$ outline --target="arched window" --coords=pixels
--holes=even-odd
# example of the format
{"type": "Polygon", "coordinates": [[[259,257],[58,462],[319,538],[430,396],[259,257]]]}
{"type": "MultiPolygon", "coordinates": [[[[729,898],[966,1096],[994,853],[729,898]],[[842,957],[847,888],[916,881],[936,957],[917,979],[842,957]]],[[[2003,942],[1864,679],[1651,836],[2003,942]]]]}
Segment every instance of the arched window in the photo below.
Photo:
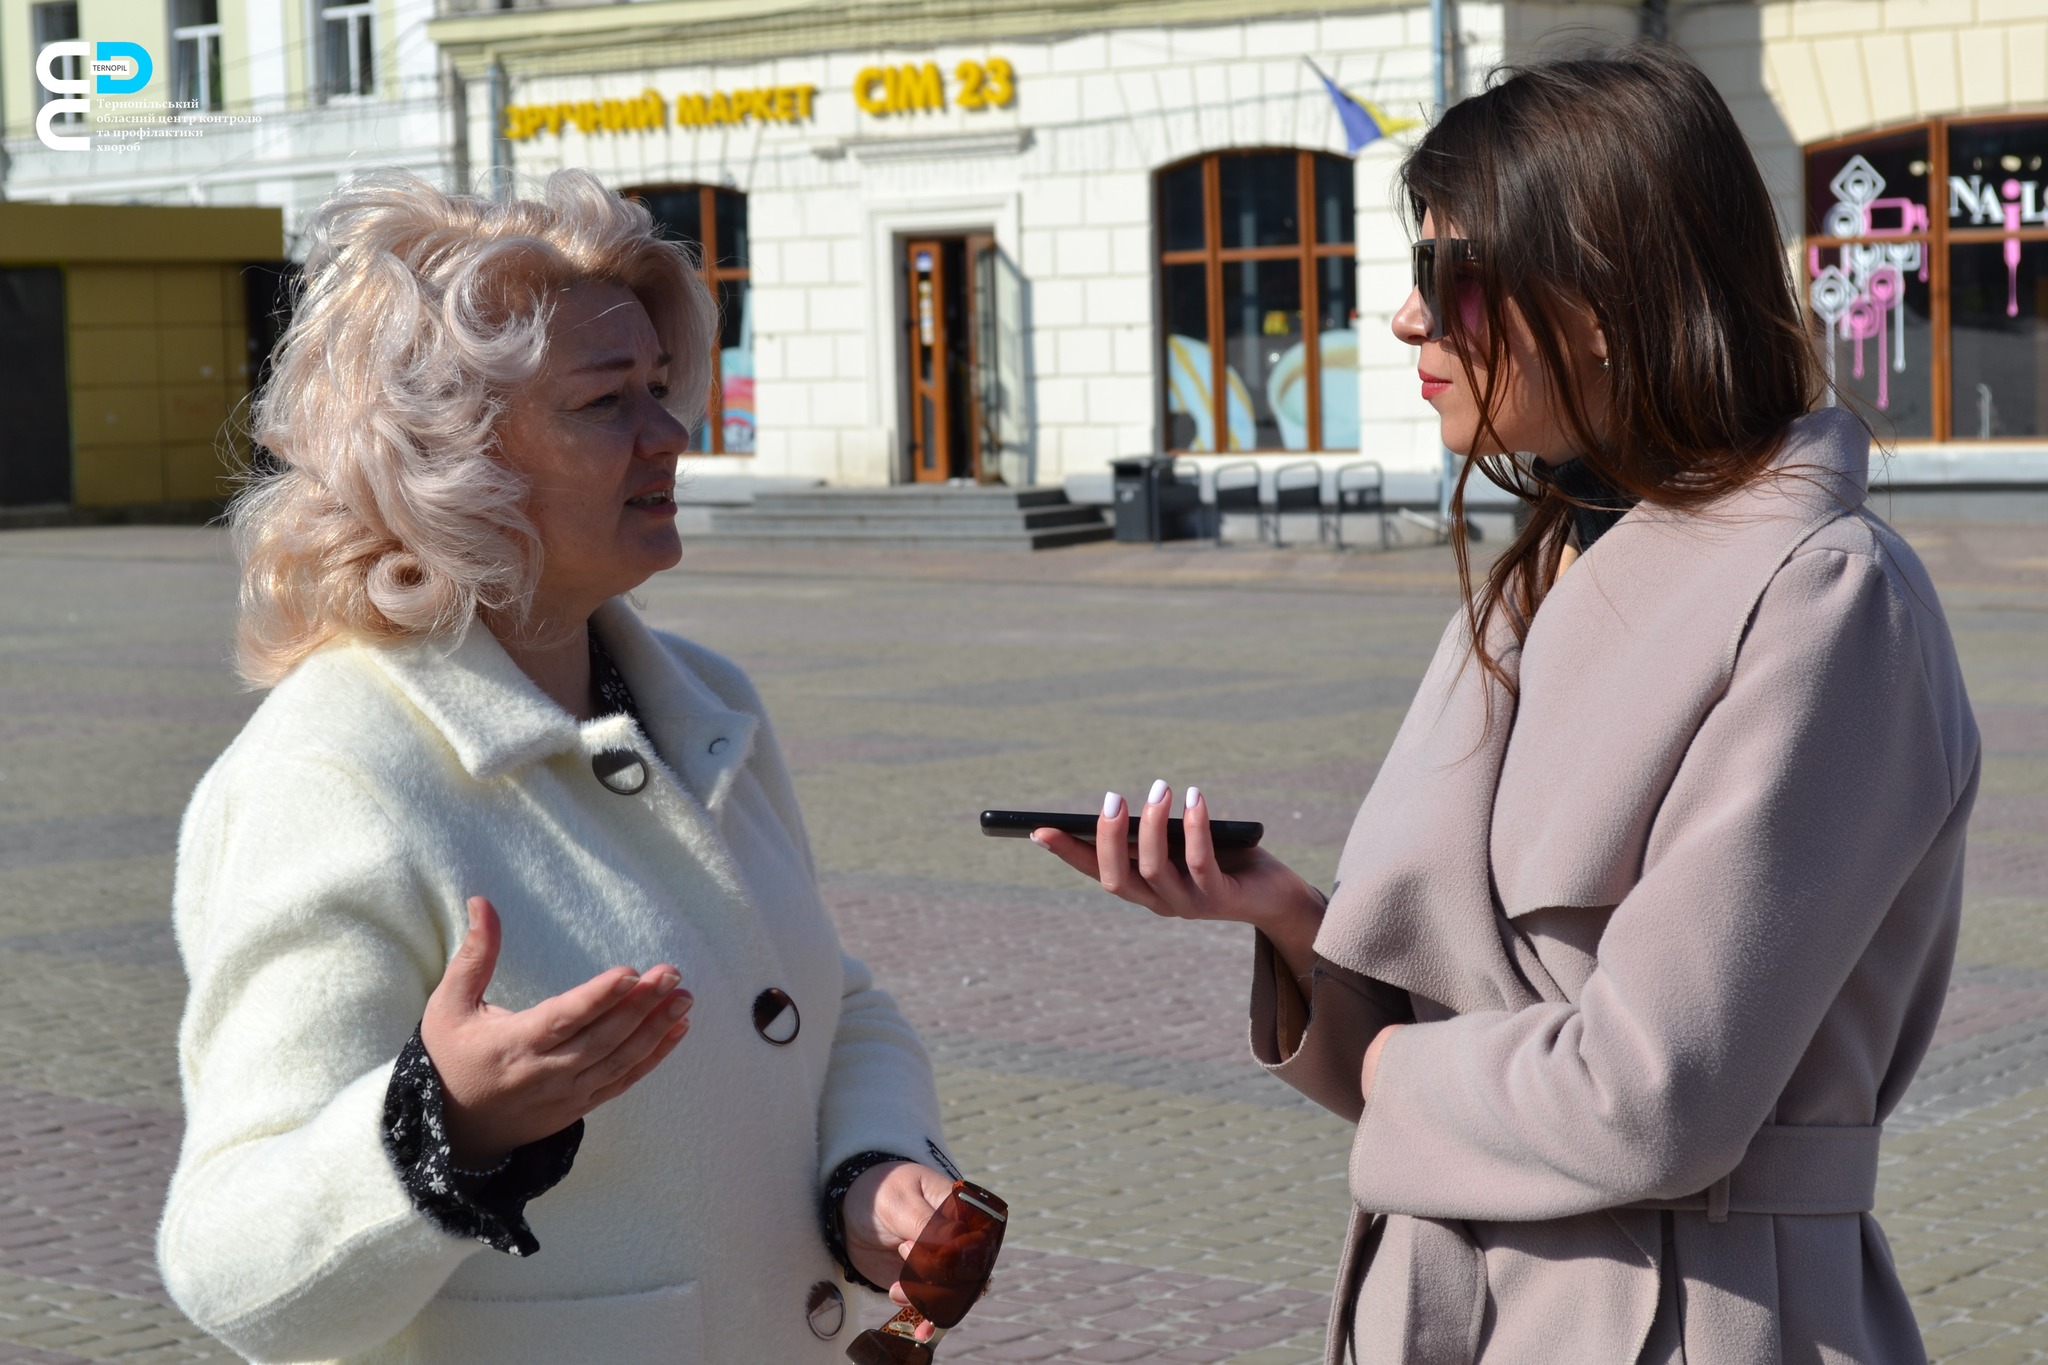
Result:
{"type": "Polygon", "coordinates": [[[1166,168],[1155,177],[1160,264],[1161,370],[1169,449],[1180,451],[1357,449],[1358,435],[1353,165],[1343,157],[1289,150],[1217,152],[1166,168]]]}
{"type": "Polygon", "coordinates": [[[1823,335],[1830,375],[1888,418],[1897,437],[1968,440],[2038,437],[2048,432],[2048,116],[1935,120],[1811,146],[1806,153],[1805,300],[1823,335]]]}
{"type": "Polygon", "coordinates": [[[694,449],[705,453],[752,454],[755,449],[756,422],[749,289],[747,210],[745,195],[716,186],[647,186],[624,191],[647,206],[665,235],[697,245],[704,267],[704,276],[720,308],[720,339],[713,355],[713,377],[706,418],[695,437],[694,449]]]}

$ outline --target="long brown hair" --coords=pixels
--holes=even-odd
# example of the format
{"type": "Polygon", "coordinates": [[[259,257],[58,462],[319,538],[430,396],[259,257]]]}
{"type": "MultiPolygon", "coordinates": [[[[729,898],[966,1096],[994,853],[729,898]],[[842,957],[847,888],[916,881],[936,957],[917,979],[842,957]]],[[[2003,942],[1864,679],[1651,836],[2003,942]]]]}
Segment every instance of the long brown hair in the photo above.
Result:
{"type": "Polygon", "coordinates": [[[1584,468],[1625,499],[1683,507],[1701,504],[1757,478],[1777,450],[1788,424],[1811,408],[1824,389],[1816,354],[1803,322],[1769,194],[1740,130],[1718,92],[1694,65],[1665,49],[1646,44],[1500,70],[1486,90],[1451,107],[1405,160],[1400,181],[1417,230],[1428,211],[1441,235],[1453,227],[1473,243],[1471,262],[1436,253],[1444,336],[1479,399],[1480,423],[1453,496],[1454,541],[1477,661],[1512,693],[1515,682],[1489,648],[1489,629],[1502,617],[1519,643],[1557,572],[1575,499],[1510,455],[1475,457],[1481,447],[1502,444],[1492,425],[1501,397],[1510,306],[1527,321],[1542,371],[1584,468]],[[1527,523],[1475,589],[1463,532],[1466,485],[1474,468],[1530,506],[1527,523]],[[1595,432],[1561,340],[1566,317],[1590,309],[1609,347],[1607,431],[1595,432]],[[1454,302],[1476,285],[1484,305],[1472,312],[1454,302]]]}

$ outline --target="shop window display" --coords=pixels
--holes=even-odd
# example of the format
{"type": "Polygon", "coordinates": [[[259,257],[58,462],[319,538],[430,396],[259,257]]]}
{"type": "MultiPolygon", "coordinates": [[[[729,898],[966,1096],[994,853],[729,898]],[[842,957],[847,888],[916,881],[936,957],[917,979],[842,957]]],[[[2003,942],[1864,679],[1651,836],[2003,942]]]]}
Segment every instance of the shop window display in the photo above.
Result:
{"type": "Polygon", "coordinates": [[[1214,153],[1165,169],[1156,178],[1167,445],[1176,451],[1349,450],[1358,448],[1356,298],[1352,165],[1345,159],[1301,150],[1214,153]]]}
{"type": "Polygon", "coordinates": [[[700,453],[751,454],[755,451],[756,422],[749,282],[747,203],[744,194],[712,186],[662,186],[628,189],[625,193],[646,205],[665,235],[691,244],[699,252],[705,278],[720,308],[720,343],[714,354],[712,389],[705,419],[695,434],[693,448],[700,453]]]}
{"type": "Polygon", "coordinates": [[[2048,118],[2000,117],[1932,121],[1819,145],[1807,151],[1806,296],[1830,375],[1875,418],[1884,436],[1961,441],[2037,438],[2048,434],[2048,406],[2040,398],[2048,368],[2048,118]]]}

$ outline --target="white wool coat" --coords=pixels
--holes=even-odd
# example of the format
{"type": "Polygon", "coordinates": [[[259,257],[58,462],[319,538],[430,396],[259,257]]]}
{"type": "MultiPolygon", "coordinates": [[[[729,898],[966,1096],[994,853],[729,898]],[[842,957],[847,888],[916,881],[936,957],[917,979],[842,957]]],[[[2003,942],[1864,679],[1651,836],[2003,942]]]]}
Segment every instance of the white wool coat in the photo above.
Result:
{"type": "Polygon", "coordinates": [[[915,1034],[861,963],[845,955],[820,901],[794,793],[755,691],[735,665],[688,641],[652,632],[615,600],[594,621],[645,717],[579,722],[544,696],[482,627],[457,643],[335,644],[311,656],[278,685],[196,789],[180,835],[174,921],[191,988],[179,1038],[187,1128],[158,1238],[164,1283],[193,1320],[253,1360],[488,1365],[594,1360],[689,1365],[839,1361],[855,1327],[852,1303],[832,1340],[815,1335],[806,1310],[814,1286],[842,1282],[822,1240],[816,1206],[825,1176],[849,1155],[878,1149],[932,1162],[941,1127],[930,1064],[915,1034]],[[503,951],[488,999],[522,1009],[616,964],[675,963],[695,1000],[688,1036],[649,1079],[593,1113],[571,1174],[526,1209],[542,1250],[523,1260],[444,1233],[414,1208],[381,1144],[380,1121],[390,1070],[465,931],[465,898],[489,896],[504,919],[503,951]],[[788,992],[801,1014],[797,1038],[779,1047],[756,1031],[752,1002],[769,987],[788,992]],[[594,755],[633,748],[653,770],[643,791],[622,796],[597,780],[594,755]]]}

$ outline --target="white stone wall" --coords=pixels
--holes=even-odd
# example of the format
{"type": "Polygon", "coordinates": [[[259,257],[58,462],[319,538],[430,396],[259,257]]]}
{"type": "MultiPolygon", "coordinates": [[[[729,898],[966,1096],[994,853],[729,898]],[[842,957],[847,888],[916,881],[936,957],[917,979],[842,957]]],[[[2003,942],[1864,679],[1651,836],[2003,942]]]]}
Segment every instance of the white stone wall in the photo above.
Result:
{"type": "MultiPolygon", "coordinates": [[[[583,164],[616,186],[668,181],[725,184],[750,195],[758,448],[756,456],[704,462],[705,472],[819,476],[846,484],[887,482],[902,447],[898,244],[905,234],[990,228],[1029,284],[1030,476],[1042,484],[1103,470],[1110,457],[1155,451],[1161,438],[1151,194],[1155,170],[1201,152],[1252,146],[1344,151],[1343,136],[1327,94],[1301,58],[1310,56],[1345,87],[1401,115],[1425,112],[1430,90],[1427,5],[1409,9],[1171,29],[1134,29],[1042,41],[838,55],[611,75],[533,78],[515,86],[513,103],[636,96],[644,87],[675,94],[806,83],[818,86],[813,123],[644,133],[542,134],[515,145],[522,176],[583,164]],[[861,67],[932,59],[948,74],[960,60],[1004,56],[1017,68],[1017,98],[1008,110],[870,117],[855,108],[850,86],[861,67]]],[[[1390,175],[1401,149],[1382,143],[1359,157],[1360,319],[1366,455],[1434,476],[1434,421],[1416,391],[1412,358],[1386,328],[1407,287],[1406,234],[1392,208],[1390,175]]],[[[1466,3],[1461,17],[1483,61],[1499,51],[1500,8],[1466,3]]],[[[488,164],[487,126],[473,113],[472,162],[488,164]]]]}

